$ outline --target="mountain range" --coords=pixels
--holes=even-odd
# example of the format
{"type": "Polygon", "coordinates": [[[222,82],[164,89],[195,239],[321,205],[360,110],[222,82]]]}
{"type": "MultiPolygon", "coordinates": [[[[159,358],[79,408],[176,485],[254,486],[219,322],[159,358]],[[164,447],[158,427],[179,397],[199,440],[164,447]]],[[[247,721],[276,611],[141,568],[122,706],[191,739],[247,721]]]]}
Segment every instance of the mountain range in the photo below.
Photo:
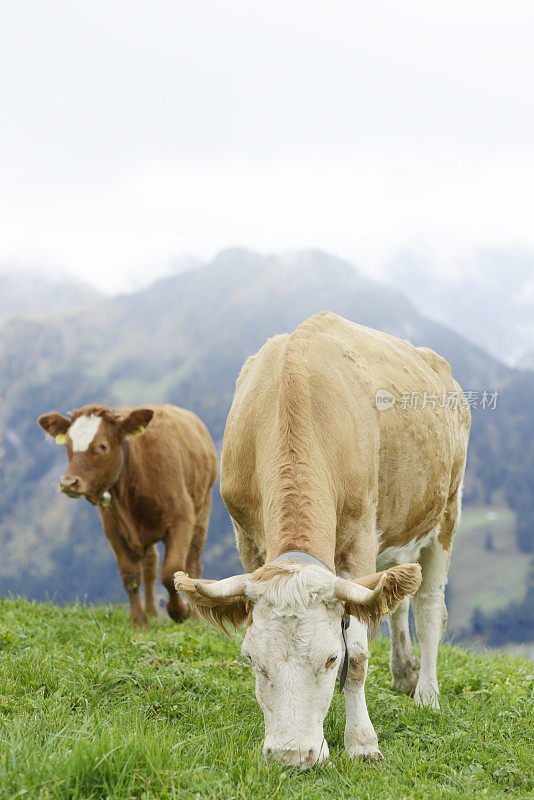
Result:
{"type": "Polygon", "coordinates": [[[426,315],[450,327],[490,352],[505,363],[527,369],[534,367],[534,254],[515,249],[500,250],[479,250],[447,269],[445,264],[435,264],[431,253],[423,252],[401,252],[393,259],[386,270],[389,281],[404,292],[426,315]]]}
{"type": "Polygon", "coordinates": [[[96,302],[101,295],[95,288],[67,277],[54,278],[39,271],[19,265],[5,264],[0,266],[0,319],[17,315],[32,316],[40,316],[79,308],[87,304],[96,302]]]}
{"type": "MultiPolygon", "coordinates": [[[[65,466],[65,451],[45,438],[36,421],[40,414],[50,410],[66,411],[91,402],[104,402],[114,406],[169,402],[192,409],[206,422],[219,450],[237,376],[244,361],[274,334],[293,330],[301,321],[326,308],[355,321],[435,349],[449,361],[464,390],[500,392],[496,409],[473,409],[473,425],[464,495],[466,504],[508,503],[523,518],[526,531],[532,516],[534,445],[530,434],[534,427],[534,372],[514,370],[451,329],[424,316],[402,292],[364,276],[348,262],[318,251],[264,256],[244,249],[223,250],[211,263],[170,276],[136,292],[111,298],[79,292],[65,310],[0,319],[0,383],[3,457],[0,506],[0,595],[10,591],[38,599],[50,595],[62,601],[85,596],[93,600],[110,600],[122,596],[114,558],[102,532],[97,511],[84,500],[74,501],[58,493],[57,481],[65,466]]],[[[230,521],[216,488],[204,563],[206,577],[221,577],[239,568],[230,521]]],[[[526,549],[531,546],[527,530],[526,549]]]]}

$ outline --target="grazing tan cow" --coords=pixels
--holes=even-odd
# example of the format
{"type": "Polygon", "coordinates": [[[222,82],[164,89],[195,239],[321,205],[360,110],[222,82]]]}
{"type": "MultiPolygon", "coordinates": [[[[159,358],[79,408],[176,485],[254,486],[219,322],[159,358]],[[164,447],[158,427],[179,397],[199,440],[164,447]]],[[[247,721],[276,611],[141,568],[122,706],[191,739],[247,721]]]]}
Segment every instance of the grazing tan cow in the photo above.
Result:
{"type": "Polygon", "coordinates": [[[437,706],[436,657],[446,618],[444,591],[454,533],[458,522],[470,418],[448,364],[434,352],[324,312],[301,324],[292,335],[274,336],[242,369],[226,426],[221,465],[221,493],[234,522],[240,556],[247,573],[216,582],[197,581],[178,573],[175,582],[202,614],[218,623],[248,621],[242,650],[255,669],[257,697],[265,715],[265,755],[305,769],[329,756],[322,728],[341,661],[349,663],[344,690],[346,706],[345,744],[350,756],[379,761],[378,739],[367,712],[364,689],[368,658],[366,624],[377,624],[383,614],[391,612],[391,671],[395,687],[415,695],[416,702],[437,706]],[[420,672],[412,650],[408,625],[409,596],[414,594],[415,622],[422,653],[420,672]],[[421,403],[414,408],[401,399],[404,393],[420,392],[421,403]],[[377,401],[387,395],[398,399],[387,407],[377,401]],[[340,623],[350,614],[347,632],[340,623]]]}
{"type": "Polygon", "coordinates": [[[60,480],[60,490],[75,499],[84,496],[94,505],[98,505],[105,533],[115,553],[124,586],[129,596],[131,616],[135,624],[147,624],[147,614],[156,615],[155,588],[158,566],[157,541],[164,541],[165,555],[161,573],[162,581],[169,593],[168,612],[175,621],[188,616],[188,609],[174,591],[173,576],[176,570],[184,569],[198,578],[202,570],[200,559],[205,540],[211,504],[211,491],[217,475],[217,456],[207,428],[192,412],[171,405],[115,410],[99,405],[89,405],[71,412],[68,419],[55,411],[39,417],[39,425],[59,443],[66,445],[69,458],[68,469],[60,480]],[[139,601],[142,578],[145,586],[145,611],[139,601]]]}

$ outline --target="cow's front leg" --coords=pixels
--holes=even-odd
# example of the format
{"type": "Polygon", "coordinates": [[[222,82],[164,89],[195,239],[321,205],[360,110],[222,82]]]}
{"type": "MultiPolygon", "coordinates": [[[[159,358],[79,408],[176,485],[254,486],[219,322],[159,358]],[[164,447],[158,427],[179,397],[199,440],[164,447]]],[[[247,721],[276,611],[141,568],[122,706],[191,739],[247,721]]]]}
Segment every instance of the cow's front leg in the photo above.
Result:
{"type": "Polygon", "coordinates": [[[155,594],[155,585],[157,580],[159,556],[156,544],[152,544],[147,548],[143,557],[142,564],[143,579],[145,590],[145,610],[147,615],[154,616],[158,616],[155,594]]]}
{"type": "Polygon", "coordinates": [[[259,552],[256,540],[249,532],[242,527],[232,518],[235,534],[236,542],[240,558],[247,574],[253,571],[263,565],[263,560],[259,552]]]}
{"type": "Polygon", "coordinates": [[[192,501],[188,498],[183,504],[181,517],[175,520],[164,538],[165,554],[161,572],[161,580],[168,592],[169,598],[167,609],[170,617],[177,622],[184,620],[191,614],[190,606],[186,605],[174,587],[174,573],[180,571],[185,573],[187,566],[187,558],[190,551],[194,531],[195,515],[192,501]]]}
{"type": "Polygon", "coordinates": [[[388,622],[390,633],[390,669],[394,688],[410,696],[414,694],[419,675],[419,660],[414,656],[409,627],[409,618],[410,598],[406,597],[401,602],[396,610],[389,615],[388,622]]]}
{"type": "Polygon", "coordinates": [[[369,653],[367,647],[367,634],[365,626],[356,618],[351,617],[349,627],[346,634],[349,656],[349,667],[344,690],[346,709],[346,724],[344,738],[346,749],[351,757],[359,757],[366,761],[375,762],[381,761],[383,757],[378,747],[377,735],[371,722],[368,713],[365,696],[365,683],[369,653]]]}
{"type": "Polygon", "coordinates": [[[137,564],[133,563],[126,565],[126,569],[121,569],[119,564],[122,581],[128,595],[130,603],[130,616],[135,626],[147,626],[147,616],[141,602],[140,588],[142,579],[141,562],[140,558],[137,564]]]}
{"type": "Polygon", "coordinates": [[[124,587],[128,595],[130,606],[130,616],[135,626],[147,626],[147,616],[142,606],[140,592],[142,577],[142,557],[132,552],[120,534],[114,523],[107,518],[104,522],[105,533],[114,551],[124,587]]]}

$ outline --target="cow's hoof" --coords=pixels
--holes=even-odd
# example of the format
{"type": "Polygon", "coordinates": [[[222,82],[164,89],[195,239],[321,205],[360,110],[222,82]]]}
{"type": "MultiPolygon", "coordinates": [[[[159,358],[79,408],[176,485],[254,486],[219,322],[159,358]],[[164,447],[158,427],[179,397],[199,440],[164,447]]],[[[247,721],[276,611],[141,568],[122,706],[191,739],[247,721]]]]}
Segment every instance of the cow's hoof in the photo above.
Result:
{"type": "Polygon", "coordinates": [[[418,659],[413,659],[415,660],[406,663],[400,671],[392,672],[392,682],[394,689],[403,693],[409,696],[413,696],[415,692],[419,676],[420,667],[418,659]]]}
{"type": "Polygon", "coordinates": [[[358,759],[366,763],[377,765],[384,761],[384,758],[378,747],[366,745],[367,746],[355,745],[351,745],[347,750],[349,756],[353,759],[358,759]]]}
{"type": "Polygon", "coordinates": [[[423,706],[437,711],[440,710],[439,699],[439,693],[431,687],[424,689],[418,686],[416,688],[414,697],[416,706],[423,706]]]}
{"type": "Polygon", "coordinates": [[[177,597],[172,597],[167,604],[167,612],[172,620],[177,623],[183,623],[190,615],[190,608],[177,597]]]}

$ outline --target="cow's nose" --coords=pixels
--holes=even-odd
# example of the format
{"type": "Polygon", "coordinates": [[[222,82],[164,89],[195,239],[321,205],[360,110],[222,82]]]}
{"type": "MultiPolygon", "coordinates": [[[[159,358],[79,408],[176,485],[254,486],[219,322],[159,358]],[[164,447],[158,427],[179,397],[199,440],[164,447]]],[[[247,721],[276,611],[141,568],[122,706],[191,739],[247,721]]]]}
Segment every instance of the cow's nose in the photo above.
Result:
{"type": "Polygon", "coordinates": [[[304,770],[308,769],[316,763],[317,759],[317,754],[314,748],[307,749],[303,750],[299,749],[284,749],[265,747],[264,752],[267,759],[278,761],[288,766],[297,767],[304,770]]]}
{"type": "Polygon", "coordinates": [[[79,491],[80,481],[78,477],[72,477],[65,475],[60,478],[60,487],[61,491],[79,491]]]}

